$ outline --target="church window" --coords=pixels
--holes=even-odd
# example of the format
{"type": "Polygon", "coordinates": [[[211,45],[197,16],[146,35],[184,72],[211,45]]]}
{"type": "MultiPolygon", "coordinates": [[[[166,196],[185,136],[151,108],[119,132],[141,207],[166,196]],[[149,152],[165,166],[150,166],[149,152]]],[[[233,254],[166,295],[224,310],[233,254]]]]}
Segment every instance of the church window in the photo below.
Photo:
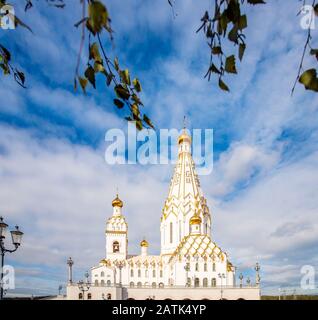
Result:
{"type": "Polygon", "coordinates": [[[207,269],[207,263],[205,263],[204,266],[204,270],[206,273],[207,269]]]}
{"type": "Polygon", "coordinates": [[[152,284],[152,288],[156,288],[156,283],[154,281],[152,284]]]}
{"type": "Polygon", "coordinates": [[[119,252],[119,242],[118,241],[114,241],[113,244],[113,253],[119,252]]]}
{"type": "Polygon", "coordinates": [[[95,286],[98,286],[98,280],[95,280],[95,286]]]}
{"type": "Polygon", "coordinates": [[[84,299],[83,298],[83,294],[81,293],[79,293],[78,298],[80,300],[84,299]]]}
{"type": "Polygon", "coordinates": [[[134,286],[134,282],[130,282],[130,288],[133,288],[134,286]]]}
{"type": "Polygon", "coordinates": [[[187,284],[186,285],[187,287],[191,287],[191,279],[189,276],[187,279],[187,284]]]}
{"type": "Polygon", "coordinates": [[[195,287],[199,287],[200,286],[200,282],[199,278],[195,278],[195,287]]]}
{"type": "MultiPolygon", "coordinates": [[[[111,281],[109,280],[107,280],[107,286],[110,287],[111,285],[111,281]]],[[[104,280],[101,281],[104,286],[104,280]]]]}
{"type": "Polygon", "coordinates": [[[90,300],[92,299],[92,294],[90,293],[89,292],[87,297],[89,301],[90,300]]]}
{"type": "Polygon", "coordinates": [[[101,273],[101,277],[104,277],[105,275],[103,271],[101,273]]]}
{"type": "Polygon", "coordinates": [[[134,271],[135,270],[131,269],[130,276],[133,277],[134,275],[134,271]]]}
{"type": "Polygon", "coordinates": [[[142,270],[138,269],[138,277],[141,277],[141,271],[142,270]]]}
{"type": "Polygon", "coordinates": [[[195,271],[199,271],[199,263],[196,263],[195,267],[195,271]]]}
{"type": "Polygon", "coordinates": [[[212,279],[211,283],[212,287],[216,287],[216,278],[212,278],[212,279]]]}
{"type": "Polygon", "coordinates": [[[101,285],[104,286],[105,285],[105,281],[103,280],[101,280],[101,285]]]}
{"type": "Polygon", "coordinates": [[[160,275],[161,279],[163,276],[163,272],[164,271],[160,270],[160,275]]]}
{"type": "Polygon", "coordinates": [[[138,288],[141,288],[142,287],[142,283],[140,282],[138,282],[137,285],[138,288]]]}
{"type": "Polygon", "coordinates": [[[173,224],[174,223],[170,222],[170,243],[174,242],[173,241],[173,224]]]}
{"type": "Polygon", "coordinates": [[[208,285],[208,280],[209,279],[205,278],[203,280],[203,287],[207,287],[208,285]]]}
{"type": "Polygon", "coordinates": [[[153,269],[152,276],[155,277],[156,277],[156,271],[157,270],[153,269]]]}
{"type": "Polygon", "coordinates": [[[216,266],[214,262],[212,266],[212,271],[216,271],[216,266]]]}

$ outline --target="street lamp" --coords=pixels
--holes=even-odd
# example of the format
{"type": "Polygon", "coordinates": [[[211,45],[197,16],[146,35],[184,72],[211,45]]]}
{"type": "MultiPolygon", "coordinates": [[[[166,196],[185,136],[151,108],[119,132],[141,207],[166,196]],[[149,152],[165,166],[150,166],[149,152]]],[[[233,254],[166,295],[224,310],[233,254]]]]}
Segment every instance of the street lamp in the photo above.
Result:
{"type": "Polygon", "coordinates": [[[3,282],[4,274],[3,270],[4,266],[4,259],[5,253],[12,253],[16,251],[21,244],[23,234],[24,233],[20,231],[18,226],[14,227],[16,228],[10,232],[11,234],[12,242],[15,247],[15,248],[10,250],[5,248],[4,240],[6,236],[6,232],[8,225],[3,221],[3,217],[0,217],[0,238],[1,258],[1,277],[0,284],[1,288],[0,295],[0,300],[4,299],[3,298],[4,292],[4,286],[3,282]]]}
{"type": "Polygon", "coordinates": [[[243,275],[241,272],[239,276],[240,282],[240,288],[242,288],[243,284],[242,280],[243,282],[243,275]]]}
{"type": "Polygon", "coordinates": [[[81,279],[78,283],[78,287],[82,294],[82,300],[85,300],[85,292],[87,292],[90,288],[90,284],[88,280],[89,275],[87,271],[85,274],[86,280],[86,282],[85,282],[82,280],[81,279]]]}
{"type": "Polygon", "coordinates": [[[70,256],[68,260],[67,259],[67,264],[69,268],[68,267],[69,279],[69,284],[72,284],[73,280],[72,279],[72,267],[74,264],[74,262],[70,256]]]}
{"type": "Polygon", "coordinates": [[[261,278],[260,277],[259,273],[260,269],[260,266],[258,262],[257,262],[255,266],[256,276],[256,285],[259,285],[260,283],[261,278]]]}
{"type": "Polygon", "coordinates": [[[220,278],[221,282],[221,300],[223,300],[223,279],[225,279],[225,275],[226,274],[222,273],[223,274],[219,273],[218,276],[220,278]]]}

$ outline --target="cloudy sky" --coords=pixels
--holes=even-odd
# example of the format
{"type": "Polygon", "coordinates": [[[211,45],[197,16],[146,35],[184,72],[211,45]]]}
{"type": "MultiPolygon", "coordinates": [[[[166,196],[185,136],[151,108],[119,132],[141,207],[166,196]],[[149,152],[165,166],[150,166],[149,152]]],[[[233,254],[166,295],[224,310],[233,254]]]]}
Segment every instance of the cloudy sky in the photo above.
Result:
{"type": "MultiPolygon", "coordinates": [[[[256,261],[260,261],[263,292],[276,293],[278,288],[300,288],[301,266],[308,264],[318,268],[318,104],[317,94],[307,92],[299,85],[294,95],[290,95],[306,36],[299,23],[299,1],[269,0],[267,5],[248,8],[247,50],[243,62],[238,65],[239,75],[226,78],[232,93],[221,92],[213,79],[210,83],[203,78],[208,65],[209,53],[203,36],[195,33],[204,11],[212,6],[212,1],[175,0],[175,16],[165,1],[105,0],[111,16],[115,39],[113,48],[108,46],[109,56],[118,56],[121,63],[140,79],[143,87],[142,97],[146,112],[159,128],[181,128],[183,116],[187,115],[189,128],[214,128],[214,169],[211,175],[201,177],[201,184],[213,216],[212,237],[230,256],[239,271],[254,278],[253,267],[256,261]]],[[[173,165],[123,165],[111,166],[105,163],[105,132],[112,128],[128,129],[122,112],[118,112],[112,104],[113,94],[102,81],[98,81],[97,90],[89,89],[87,96],[73,90],[73,78],[81,33],[73,26],[81,17],[78,1],[69,0],[64,10],[50,8],[38,1],[28,13],[16,7],[19,17],[33,28],[34,35],[21,28],[14,31],[0,30],[0,42],[13,52],[16,64],[26,71],[28,88],[24,90],[8,77],[0,76],[0,213],[11,226],[18,224],[25,233],[22,247],[14,254],[7,256],[6,262],[16,269],[16,294],[41,294],[56,293],[58,286],[67,280],[66,257],[73,256],[76,281],[83,278],[83,273],[105,256],[104,223],[112,212],[111,202],[118,186],[129,225],[129,249],[131,253],[139,253],[139,242],[144,235],[149,240],[151,253],[159,254],[159,229],[160,217],[173,169],[173,165]]],[[[314,60],[306,57],[305,66],[312,67],[314,60]]]]}

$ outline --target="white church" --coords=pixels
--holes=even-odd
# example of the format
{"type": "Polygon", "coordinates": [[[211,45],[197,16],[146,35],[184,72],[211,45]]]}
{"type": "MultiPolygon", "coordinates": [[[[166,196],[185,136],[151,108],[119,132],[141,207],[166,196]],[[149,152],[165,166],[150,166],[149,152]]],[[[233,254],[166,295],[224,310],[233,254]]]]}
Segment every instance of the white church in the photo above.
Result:
{"type": "Polygon", "coordinates": [[[67,287],[67,299],[99,300],[103,299],[120,300],[144,300],[148,299],[157,300],[196,300],[207,299],[211,300],[228,299],[260,299],[260,279],[257,267],[255,285],[249,279],[243,285],[242,276],[238,282],[235,273],[236,269],[229,260],[228,254],[219,247],[213,240],[211,236],[211,215],[205,198],[202,192],[191,153],[191,137],[184,129],[178,140],[178,159],[171,182],[168,196],[165,202],[160,220],[161,246],[160,255],[148,255],[149,242],[144,238],[140,243],[140,255],[128,255],[128,225],[126,221],[123,202],[118,196],[112,201],[113,213],[106,222],[106,255],[99,263],[91,269],[91,279],[80,283],[73,283],[71,266],[69,266],[69,279],[67,287]]]}

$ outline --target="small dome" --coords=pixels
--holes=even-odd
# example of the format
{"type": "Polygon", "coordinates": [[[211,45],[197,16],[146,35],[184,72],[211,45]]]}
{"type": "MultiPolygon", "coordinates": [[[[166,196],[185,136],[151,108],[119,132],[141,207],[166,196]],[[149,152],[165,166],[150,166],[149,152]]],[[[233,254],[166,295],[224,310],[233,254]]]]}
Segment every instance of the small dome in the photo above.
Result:
{"type": "Polygon", "coordinates": [[[119,199],[118,194],[116,197],[112,202],[112,206],[115,207],[123,207],[123,203],[122,200],[119,199]]]}
{"type": "Polygon", "coordinates": [[[202,220],[200,216],[196,214],[195,214],[191,217],[190,221],[190,225],[201,224],[202,222],[202,220]]]}
{"type": "Polygon", "coordinates": [[[149,247],[149,244],[145,239],[141,241],[140,244],[141,247],[149,247]]]}
{"type": "Polygon", "coordinates": [[[179,137],[178,140],[178,144],[182,143],[182,142],[186,141],[190,143],[191,143],[191,136],[187,133],[185,129],[184,129],[182,133],[179,137]]]}

